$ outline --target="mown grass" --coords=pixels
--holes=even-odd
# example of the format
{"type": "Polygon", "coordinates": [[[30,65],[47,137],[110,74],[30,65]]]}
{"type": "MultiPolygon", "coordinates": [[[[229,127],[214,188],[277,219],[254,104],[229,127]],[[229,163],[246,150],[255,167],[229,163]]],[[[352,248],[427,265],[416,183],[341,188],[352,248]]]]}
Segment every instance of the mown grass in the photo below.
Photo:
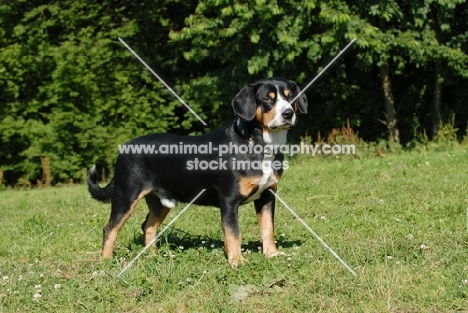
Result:
{"type": "MultiPolygon", "coordinates": [[[[277,202],[276,235],[282,255],[269,260],[258,253],[259,239],[253,206],[249,204],[240,208],[244,254],[249,261],[233,270],[228,267],[224,254],[218,209],[192,206],[163,237],[158,255],[144,254],[120,278],[116,275],[142,249],[143,241],[140,226],[146,214],[146,206],[143,201],[119,235],[114,260],[100,261],[101,230],[107,221],[110,207],[90,199],[85,186],[73,186],[25,191],[8,190],[0,192],[0,208],[2,224],[0,231],[0,312],[328,312],[445,312],[468,311],[468,231],[467,226],[468,188],[467,149],[457,146],[438,151],[413,150],[383,157],[309,158],[302,157],[293,161],[283,178],[277,193],[359,274],[355,278],[283,207],[277,202]]],[[[167,222],[184,206],[180,204],[168,217],[167,222]]]]}

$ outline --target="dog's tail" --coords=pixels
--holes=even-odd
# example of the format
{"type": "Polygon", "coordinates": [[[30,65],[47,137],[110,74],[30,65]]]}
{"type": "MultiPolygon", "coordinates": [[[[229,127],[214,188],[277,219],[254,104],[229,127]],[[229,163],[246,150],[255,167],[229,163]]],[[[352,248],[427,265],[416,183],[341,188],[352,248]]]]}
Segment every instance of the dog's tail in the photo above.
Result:
{"type": "Polygon", "coordinates": [[[112,179],[110,183],[102,189],[98,184],[98,176],[95,165],[93,165],[89,172],[88,181],[88,190],[92,197],[93,198],[99,201],[104,202],[110,202],[114,187],[114,179],[112,179]]]}

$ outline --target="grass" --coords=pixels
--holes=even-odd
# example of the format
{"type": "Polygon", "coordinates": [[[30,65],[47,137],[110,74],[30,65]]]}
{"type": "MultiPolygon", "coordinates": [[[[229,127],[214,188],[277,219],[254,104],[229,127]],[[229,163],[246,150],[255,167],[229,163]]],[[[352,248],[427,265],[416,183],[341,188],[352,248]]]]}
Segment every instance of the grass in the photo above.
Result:
{"type": "MultiPolygon", "coordinates": [[[[468,187],[467,150],[459,146],[442,150],[403,152],[383,157],[343,158],[324,157],[295,159],[279,186],[278,195],[358,273],[355,278],[277,201],[276,234],[279,248],[285,254],[269,260],[258,253],[259,239],[253,206],[249,204],[240,208],[244,255],[249,261],[233,270],[228,267],[223,251],[219,212],[216,208],[192,207],[163,235],[158,254],[145,253],[120,278],[116,275],[142,249],[143,239],[140,226],[146,214],[146,205],[142,202],[121,232],[117,241],[115,259],[100,261],[101,230],[107,222],[110,207],[90,199],[85,186],[72,186],[24,191],[5,190],[0,192],[2,221],[0,232],[0,312],[261,312],[447,312],[468,311],[468,231],[467,227],[468,187]]],[[[167,222],[184,207],[180,204],[168,217],[167,222]]]]}

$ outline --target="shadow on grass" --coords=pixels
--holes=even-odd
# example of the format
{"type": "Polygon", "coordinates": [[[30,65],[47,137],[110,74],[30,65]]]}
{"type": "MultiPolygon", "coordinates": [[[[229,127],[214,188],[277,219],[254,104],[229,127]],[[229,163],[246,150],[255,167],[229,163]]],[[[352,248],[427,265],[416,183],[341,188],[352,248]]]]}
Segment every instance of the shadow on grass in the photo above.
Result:
{"type": "MultiPolygon", "coordinates": [[[[198,236],[194,236],[187,232],[178,228],[170,227],[161,237],[157,242],[158,249],[162,246],[168,245],[171,250],[177,250],[180,246],[184,249],[196,249],[203,246],[206,250],[211,251],[215,249],[224,249],[224,242],[217,238],[215,239],[210,237],[198,236]]],[[[134,235],[134,240],[126,247],[130,251],[137,252],[145,246],[144,237],[144,233],[140,232],[134,235]]],[[[295,246],[301,246],[303,242],[300,240],[286,240],[282,237],[277,239],[277,246],[281,246],[283,248],[291,248],[295,246]]],[[[247,242],[242,242],[242,248],[246,250],[257,251],[261,245],[260,241],[249,241],[247,242]]]]}

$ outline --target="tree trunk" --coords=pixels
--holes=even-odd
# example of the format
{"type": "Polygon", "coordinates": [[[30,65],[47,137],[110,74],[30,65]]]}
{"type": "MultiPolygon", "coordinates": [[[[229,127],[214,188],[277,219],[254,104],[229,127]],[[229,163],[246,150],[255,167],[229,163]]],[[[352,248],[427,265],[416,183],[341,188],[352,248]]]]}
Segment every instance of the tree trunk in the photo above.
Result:
{"type": "Polygon", "coordinates": [[[442,85],[439,79],[441,68],[441,63],[439,59],[435,63],[434,72],[433,99],[433,103],[431,111],[431,126],[432,138],[436,138],[438,134],[439,128],[439,123],[441,115],[440,113],[441,109],[441,101],[442,85]]]}
{"type": "Polygon", "coordinates": [[[397,123],[394,104],[394,100],[390,74],[389,66],[386,61],[380,68],[380,74],[382,86],[384,94],[384,99],[386,120],[384,123],[387,127],[390,139],[396,142],[400,143],[399,130],[396,125],[397,123]]]}

